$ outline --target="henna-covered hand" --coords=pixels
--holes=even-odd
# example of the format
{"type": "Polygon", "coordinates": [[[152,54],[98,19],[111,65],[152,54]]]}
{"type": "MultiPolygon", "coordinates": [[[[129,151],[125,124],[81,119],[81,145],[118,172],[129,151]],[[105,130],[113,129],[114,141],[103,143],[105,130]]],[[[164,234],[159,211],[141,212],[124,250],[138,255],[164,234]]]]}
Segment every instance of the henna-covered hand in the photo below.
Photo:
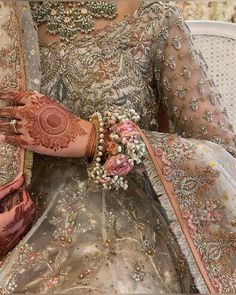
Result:
{"type": "Polygon", "coordinates": [[[53,156],[74,157],[92,156],[94,142],[95,140],[95,131],[92,123],[81,119],[77,117],[60,105],[47,97],[37,92],[9,91],[11,92],[0,92],[0,100],[9,101],[11,106],[0,109],[0,130],[4,131],[4,138],[7,142],[15,145],[19,145],[30,150],[40,153],[53,156]]]}

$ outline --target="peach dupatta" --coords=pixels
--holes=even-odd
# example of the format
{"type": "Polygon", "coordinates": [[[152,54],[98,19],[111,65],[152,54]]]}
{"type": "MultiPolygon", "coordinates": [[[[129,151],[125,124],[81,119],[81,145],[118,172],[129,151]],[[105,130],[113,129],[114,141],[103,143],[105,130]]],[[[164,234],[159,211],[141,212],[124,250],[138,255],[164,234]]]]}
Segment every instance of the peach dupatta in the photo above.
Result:
{"type": "MultiPolygon", "coordinates": [[[[11,145],[1,141],[0,144],[0,229],[0,255],[4,255],[12,248],[16,245],[27,230],[32,221],[35,210],[35,206],[27,190],[27,185],[30,181],[32,158],[32,154],[19,147],[11,145]]],[[[22,46],[22,41],[20,31],[19,14],[18,12],[19,8],[16,3],[6,2],[0,2],[0,34],[1,38],[0,47],[0,91],[6,91],[16,89],[26,90],[27,88],[25,64],[22,46]]],[[[0,101],[0,106],[3,107],[7,106],[5,102],[0,101]]]]}
{"type": "Polygon", "coordinates": [[[234,191],[230,182],[225,176],[226,168],[221,162],[219,155],[226,158],[224,160],[232,164],[232,169],[227,171],[227,175],[231,174],[233,179],[235,176],[235,170],[233,167],[236,163],[235,159],[220,146],[206,141],[198,141],[194,139],[185,139],[173,134],[167,134],[156,132],[140,131],[141,136],[146,146],[147,155],[144,161],[144,165],[151,183],[158,197],[168,216],[170,223],[170,228],[176,238],[187,261],[197,287],[201,293],[235,293],[236,259],[236,235],[234,226],[229,217],[229,208],[226,204],[234,191]]]}

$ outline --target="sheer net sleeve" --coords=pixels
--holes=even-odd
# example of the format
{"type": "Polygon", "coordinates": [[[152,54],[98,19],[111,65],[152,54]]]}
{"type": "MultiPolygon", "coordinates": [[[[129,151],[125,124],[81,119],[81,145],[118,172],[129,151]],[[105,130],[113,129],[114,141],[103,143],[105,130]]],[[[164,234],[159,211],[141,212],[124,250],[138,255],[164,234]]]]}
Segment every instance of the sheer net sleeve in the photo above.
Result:
{"type": "Polygon", "coordinates": [[[177,8],[172,4],[165,4],[163,12],[164,19],[158,33],[158,37],[157,44],[155,48],[155,70],[160,96],[163,100],[169,116],[174,127],[174,131],[184,137],[190,137],[198,139],[204,139],[212,141],[222,145],[232,154],[236,157],[236,152],[235,137],[232,126],[229,122],[225,108],[221,105],[221,97],[207,71],[207,66],[200,52],[193,46],[193,39],[189,30],[182,18],[177,8]]]}

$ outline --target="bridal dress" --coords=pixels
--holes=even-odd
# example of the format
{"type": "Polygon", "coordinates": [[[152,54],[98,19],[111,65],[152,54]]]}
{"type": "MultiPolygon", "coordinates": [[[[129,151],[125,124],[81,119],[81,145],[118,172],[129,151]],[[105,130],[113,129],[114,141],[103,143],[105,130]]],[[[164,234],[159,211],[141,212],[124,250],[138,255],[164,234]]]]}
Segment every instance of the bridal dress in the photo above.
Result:
{"type": "MultiPolygon", "coordinates": [[[[37,39],[36,31],[33,25],[29,6],[25,2],[4,4],[1,9],[1,38],[11,38],[20,45],[10,61],[4,53],[13,49],[4,41],[1,45],[0,66],[9,69],[14,60],[15,75],[22,65],[16,61],[22,59],[25,67],[25,85],[30,89],[36,90],[59,102],[76,115],[86,119],[94,112],[107,110],[113,107],[120,109],[134,108],[140,116],[140,133],[146,146],[146,153],[142,164],[138,165],[129,176],[129,188],[125,191],[107,191],[88,180],[86,159],[58,158],[35,154],[33,163],[30,195],[36,206],[37,217],[30,230],[10,252],[1,258],[0,269],[0,293],[112,294],[207,293],[236,293],[236,180],[235,139],[232,127],[228,121],[226,111],[221,105],[221,97],[207,72],[207,66],[202,56],[194,47],[191,35],[174,4],[152,0],[144,1],[134,14],[101,30],[66,44],[60,41],[47,45],[37,39]],[[163,133],[157,128],[164,109],[169,116],[171,133],[163,133]],[[21,29],[16,33],[17,23],[21,29]]],[[[1,158],[5,159],[4,166],[9,179],[14,176],[12,150],[16,147],[1,147],[1,158]]],[[[1,81],[1,88],[6,89],[15,86],[9,81],[14,79],[13,73],[1,81]]],[[[3,239],[0,244],[4,247],[3,239]]]]}

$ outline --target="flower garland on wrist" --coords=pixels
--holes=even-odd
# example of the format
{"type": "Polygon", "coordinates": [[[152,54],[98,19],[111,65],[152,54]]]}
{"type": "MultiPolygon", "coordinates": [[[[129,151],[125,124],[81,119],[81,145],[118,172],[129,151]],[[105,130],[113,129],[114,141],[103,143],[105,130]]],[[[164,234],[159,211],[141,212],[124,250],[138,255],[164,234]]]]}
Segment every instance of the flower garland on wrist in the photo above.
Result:
{"type": "Polygon", "coordinates": [[[140,164],[145,153],[145,146],[140,136],[138,127],[136,124],[140,118],[135,111],[136,110],[131,109],[122,112],[118,110],[105,111],[104,115],[98,112],[94,113],[90,118],[91,121],[95,126],[97,132],[96,149],[92,163],[89,167],[88,170],[89,179],[93,180],[95,183],[100,184],[106,189],[113,189],[117,190],[122,187],[125,191],[128,187],[126,176],[134,167],[135,164],[140,164]]]}

